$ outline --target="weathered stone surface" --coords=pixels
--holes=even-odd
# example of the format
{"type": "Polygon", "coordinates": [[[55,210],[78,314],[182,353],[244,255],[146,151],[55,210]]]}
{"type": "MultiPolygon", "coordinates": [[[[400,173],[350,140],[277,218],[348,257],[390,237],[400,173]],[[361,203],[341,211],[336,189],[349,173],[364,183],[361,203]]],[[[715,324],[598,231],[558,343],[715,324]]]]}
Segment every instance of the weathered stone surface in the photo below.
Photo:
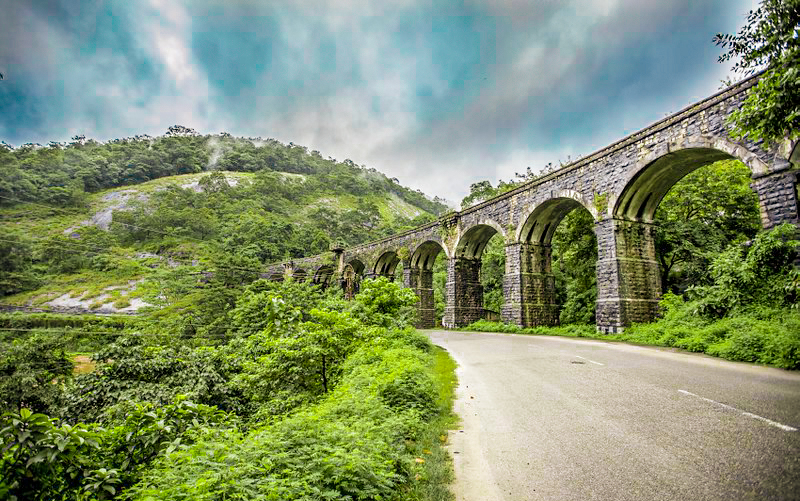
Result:
{"type": "Polygon", "coordinates": [[[446,283],[446,304],[443,319],[443,325],[450,328],[465,326],[483,317],[483,287],[480,282],[480,273],[481,263],[480,259],[460,258],[448,259],[448,279],[446,283]]]}
{"type": "Polygon", "coordinates": [[[748,165],[753,174],[752,188],[759,194],[763,226],[769,228],[783,222],[798,223],[797,171],[792,170],[788,160],[791,149],[732,139],[728,134],[726,118],[739,107],[749,89],[758,81],[754,76],[569,165],[485,202],[400,234],[338,252],[333,256],[317,256],[270,267],[267,275],[297,278],[299,268],[312,278],[323,266],[336,264],[336,279],[341,279],[346,268],[362,276],[394,276],[395,267],[402,263],[405,283],[420,296],[420,326],[434,325],[432,286],[427,286],[435,257],[440,251],[448,261],[447,296],[443,323],[449,327],[466,325],[483,316],[480,257],[489,239],[496,234],[503,238],[507,249],[502,320],[524,326],[553,325],[559,320],[554,281],[550,267],[550,242],[557,225],[568,212],[579,207],[593,214],[598,245],[597,280],[598,284],[597,325],[601,331],[617,332],[631,323],[654,320],[660,295],[660,278],[653,240],[653,222],[659,201],[676,182],[691,171],[721,159],[736,158],[748,165]]]}

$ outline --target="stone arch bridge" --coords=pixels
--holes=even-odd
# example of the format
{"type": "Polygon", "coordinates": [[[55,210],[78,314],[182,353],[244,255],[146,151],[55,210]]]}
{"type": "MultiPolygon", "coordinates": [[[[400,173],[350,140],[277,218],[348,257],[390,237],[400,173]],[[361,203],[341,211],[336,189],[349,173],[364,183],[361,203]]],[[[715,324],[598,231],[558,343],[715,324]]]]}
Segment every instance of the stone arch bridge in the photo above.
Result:
{"type": "Polygon", "coordinates": [[[280,280],[290,276],[320,284],[352,285],[360,277],[394,277],[397,265],[402,263],[404,285],[419,295],[419,327],[434,327],[433,262],[441,252],[447,261],[446,304],[443,323],[447,328],[467,325],[483,316],[483,291],[480,282],[481,255],[490,238],[498,234],[504,239],[506,259],[502,320],[522,326],[555,325],[558,320],[554,277],[551,270],[551,239],[560,221],[572,210],[583,206],[594,218],[598,245],[597,278],[597,328],[603,332],[617,332],[634,322],[653,321],[662,289],[654,242],[654,216],[659,202],[676,182],[693,170],[722,159],[738,158],[752,170],[752,187],[759,195],[762,223],[765,229],[784,222],[798,223],[798,173],[791,165],[800,149],[786,141],[768,148],[748,140],[731,139],[725,119],[739,107],[749,88],[757,82],[757,75],[722,91],[586,157],[506,193],[463,210],[444,215],[436,221],[390,237],[353,247],[334,249],[330,254],[299,259],[269,266],[265,277],[280,280]]]}

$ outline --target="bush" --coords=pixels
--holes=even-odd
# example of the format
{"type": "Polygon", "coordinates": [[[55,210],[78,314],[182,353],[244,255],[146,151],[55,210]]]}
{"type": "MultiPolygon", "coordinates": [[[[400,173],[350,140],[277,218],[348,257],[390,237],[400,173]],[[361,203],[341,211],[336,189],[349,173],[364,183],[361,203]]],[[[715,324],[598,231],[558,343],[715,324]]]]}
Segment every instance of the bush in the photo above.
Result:
{"type": "Polygon", "coordinates": [[[399,347],[405,334],[396,337],[388,333],[373,339],[373,344],[363,346],[346,360],[341,383],[320,402],[272,425],[258,428],[248,433],[231,431],[207,438],[184,450],[177,450],[160,460],[130,492],[133,499],[209,500],[216,499],[259,498],[281,500],[312,499],[396,499],[399,486],[410,478],[415,462],[407,441],[421,434],[425,417],[436,411],[438,392],[433,382],[430,355],[410,347],[399,347]]]}
{"type": "Polygon", "coordinates": [[[56,409],[63,397],[62,384],[73,375],[73,363],[64,351],[64,342],[54,336],[40,333],[25,339],[18,339],[10,343],[0,343],[0,351],[3,355],[0,359],[0,411],[12,410],[19,412],[24,407],[37,412],[49,412],[56,409]]]}
{"type": "Polygon", "coordinates": [[[93,459],[100,447],[100,436],[84,426],[57,426],[55,421],[44,414],[34,413],[27,409],[22,409],[17,413],[6,413],[0,417],[0,498],[15,501],[64,499],[64,493],[71,493],[75,500],[82,494],[91,499],[111,499],[116,492],[117,474],[98,468],[93,459]]]}
{"type": "Polygon", "coordinates": [[[353,316],[366,325],[402,328],[413,324],[416,319],[417,310],[414,306],[419,300],[412,290],[389,281],[384,276],[373,280],[367,279],[361,282],[361,289],[352,302],[351,312],[353,316]]]}

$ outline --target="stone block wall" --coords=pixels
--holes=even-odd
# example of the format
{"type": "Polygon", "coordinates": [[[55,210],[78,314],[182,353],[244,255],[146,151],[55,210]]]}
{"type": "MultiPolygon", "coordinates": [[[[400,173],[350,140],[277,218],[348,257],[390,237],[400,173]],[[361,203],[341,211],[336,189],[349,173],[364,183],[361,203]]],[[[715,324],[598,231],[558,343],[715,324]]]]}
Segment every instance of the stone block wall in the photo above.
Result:
{"type": "Polygon", "coordinates": [[[798,179],[798,171],[786,170],[755,178],[751,186],[759,195],[759,201],[762,226],[767,229],[786,222],[798,224],[798,179]]]}
{"type": "Polygon", "coordinates": [[[465,326],[482,318],[483,310],[483,287],[480,282],[480,273],[481,263],[480,259],[455,258],[448,260],[448,277],[446,285],[446,305],[443,320],[443,325],[450,328],[465,326]]]}
{"type": "Polygon", "coordinates": [[[555,277],[552,273],[551,266],[552,249],[550,245],[521,243],[506,245],[506,268],[504,278],[504,295],[505,301],[502,311],[503,321],[525,327],[558,325],[559,309],[556,299],[555,277]]]}
{"type": "Polygon", "coordinates": [[[416,327],[421,328],[433,328],[437,326],[434,298],[433,281],[433,271],[419,268],[404,269],[405,281],[406,286],[412,289],[419,298],[419,302],[417,306],[418,316],[416,327]]]}
{"type": "Polygon", "coordinates": [[[656,318],[661,291],[660,272],[655,252],[654,225],[640,222],[615,219],[608,219],[597,223],[595,229],[598,241],[597,281],[598,291],[596,322],[599,329],[605,332],[619,332],[625,327],[634,322],[650,322],[656,318]]]}

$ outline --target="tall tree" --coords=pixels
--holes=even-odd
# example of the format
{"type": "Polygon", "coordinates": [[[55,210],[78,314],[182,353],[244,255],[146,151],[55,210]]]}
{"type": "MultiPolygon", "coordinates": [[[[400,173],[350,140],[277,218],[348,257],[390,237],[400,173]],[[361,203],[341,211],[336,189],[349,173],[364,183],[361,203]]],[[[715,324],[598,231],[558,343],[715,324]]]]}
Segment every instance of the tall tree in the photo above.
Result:
{"type": "Polygon", "coordinates": [[[699,169],[682,178],[669,192],[659,205],[656,215],[658,226],[656,237],[656,248],[662,276],[662,288],[679,293],[689,286],[705,284],[710,280],[709,267],[712,259],[733,242],[754,238],[760,227],[758,197],[750,188],[750,170],[739,160],[724,160],[699,169]]]}
{"type": "Polygon", "coordinates": [[[749,13],[746,25],[736,34],[716,34],[714,42],[727,50],[719,59],[720,63],[736,59],[733,70],[747,75],[763,69],[764,73],[744,102],[742,108],[732,115],[733,135],[769,142],[780,140],[787,135],[791,140],[800,137],[800,0],[763,0],[759,8],[749,13]]]}

